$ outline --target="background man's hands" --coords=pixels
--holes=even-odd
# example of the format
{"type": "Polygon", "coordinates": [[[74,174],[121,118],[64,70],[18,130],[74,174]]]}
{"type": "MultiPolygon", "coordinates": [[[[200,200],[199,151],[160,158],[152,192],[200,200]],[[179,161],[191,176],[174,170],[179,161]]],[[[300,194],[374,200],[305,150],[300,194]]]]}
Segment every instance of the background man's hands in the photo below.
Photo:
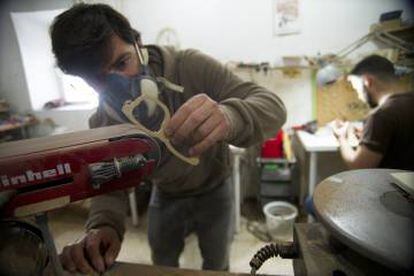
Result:
{"type": "Polygon", "coordinates": [[[333,131],[334,136],[339,140],[347,138],[349,130],[349,122],[347,122],[339,120],[335,120],[329,124],[331,127],[333,131]]]}
{"type": "Polygon", "coordinates": [[[111,227],[105,226],[100,228],[89,230],[85,236],[79,241],[71,245],[65,246],[60,256],[60,260],[64,269],[72,272],[91,273],[94,271],[103,272],[113,264],[121,248],[121,242],[116,231],[111,227]]]}
{"type": "Polygon", "coordinates": [[[362,134],[362,129],[354,124],[347,122],[339,120],[335,120],[328,124],[332,129],[334,135],[338,140],[341,143],[347,143],[351,146],[353,147],[357,147],[361,138],[362,134]]]}
{"type": "Polygon", "coordinates": [[[230,124],[220,104],[213,100],[205,94],[199,94],[189,99],[184,105],[182,105],[167,124],[165,131],[167,136],[171,139],[172,143],[177,145],[185,143],[191,145],[188,154],[191,156],[198,156],[217,142],[224,140],[228,137],[230,130],[230,124]]]}

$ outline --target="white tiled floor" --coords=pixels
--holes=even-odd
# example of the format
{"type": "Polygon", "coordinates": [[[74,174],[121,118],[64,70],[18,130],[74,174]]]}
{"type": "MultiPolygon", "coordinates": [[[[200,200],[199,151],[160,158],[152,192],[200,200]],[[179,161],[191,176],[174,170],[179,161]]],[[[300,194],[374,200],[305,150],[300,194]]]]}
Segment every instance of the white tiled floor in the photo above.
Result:
{"type": "MultiPolygon", "coordinates": [[[[84,231],[83,225],[87,217],[88,209],[78,203],[66,208],[49,213],[50,222],[49,225],[56,242],[57,250],[60,252],[63,246],[74,241],[83,235],[84,231]]],[[[151,264],[150,253],[146,232],[146,223],[145,218],[141,218],[140,225],[137,227],[132,226],[130,220],[127,221],[127,230],[120,254],[117,260],[120,261],[145,264],[151,264]]],[[[236,235],[232,246],[231,253],[230,270],[233,272],[250,272],[249,261],[256,251],[266,244],[256,238],[246,230],[246,221],[242,220],[241,232],[236,235]]],[[[196,235],[192,235],[187,238],[185,248],[180,260],[180,266],[184,268],[200,269],[201,265],[201,259],[198,247],[196,235]]],[[[293,275],[292,261],[278,258],[273,258],[265,263],[259,271],[263,273],[282,275],[293,275]]]]}

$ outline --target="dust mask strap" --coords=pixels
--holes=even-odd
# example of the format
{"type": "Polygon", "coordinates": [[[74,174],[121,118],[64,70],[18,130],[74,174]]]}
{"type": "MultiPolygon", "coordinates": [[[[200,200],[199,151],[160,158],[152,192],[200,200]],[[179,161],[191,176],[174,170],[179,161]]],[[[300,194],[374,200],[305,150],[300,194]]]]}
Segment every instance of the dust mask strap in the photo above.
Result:
{"type": "Polygon", "coordinates": [[[136,43],[135,42],[134,47],[136,52],[139,60],[140,64],[144,66],[147,66],[149,61],[149,57],[148,50],[146,48],[142,48],[138,47],[136,43]]]}

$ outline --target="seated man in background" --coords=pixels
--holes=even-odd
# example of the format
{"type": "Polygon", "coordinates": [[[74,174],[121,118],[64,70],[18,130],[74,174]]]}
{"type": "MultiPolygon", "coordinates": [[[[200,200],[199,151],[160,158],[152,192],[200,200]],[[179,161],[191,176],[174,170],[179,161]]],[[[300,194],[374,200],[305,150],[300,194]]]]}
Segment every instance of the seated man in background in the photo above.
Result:
{"type": "MultiPolygon", "coordinates": [[[[357,64],[349,74],[348,79],[362,101],[368,104],[372,110],[366,119],[361,133],[351,133],[357,130],[347,122],[336,121],[333,125],[334,133],[339,142],[341,155],[349,169],[379,168],[386,168],[410,170],[414,170],[414,92],[399,91],[398,79],[395,73],[393,64],[387,59],[377,55],[372,55],[365,58],[357,64]],[[359,146],[355,147],[350,143],[351,139],[348,139],[350,135],[360,136],[359,146]]],[[[306,199],[305,204],[307,212],[314,215],[313,200],[311,196],[306,199]]]]}
{"type": "Polygon", "coordinates": [[[350,144],[348,138],[350,129],[345,124],[341,127],[336,128],[334,131],[340,144],[340,151],[344,161],[350,169],[377,168],[389,168],[410,170],[414,170],[414,92],[399,91],[398,79],[395,73],[393,64],[387,59],[377,55],[371,55],[359,62],[350,73],[348,79],[358,94],[358,97],[369,105],[372,109],[365,121],[359,145],[354,149],[350,144]]]}

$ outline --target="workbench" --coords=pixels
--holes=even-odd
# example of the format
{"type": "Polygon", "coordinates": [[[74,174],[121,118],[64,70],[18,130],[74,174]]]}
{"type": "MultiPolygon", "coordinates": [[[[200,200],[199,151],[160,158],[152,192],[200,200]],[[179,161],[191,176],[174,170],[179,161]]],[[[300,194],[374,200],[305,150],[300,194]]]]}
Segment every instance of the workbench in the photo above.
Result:
{"type": "MultiPolygon", "coordinates": [[[[169,267],[148,265],[132,263],[116,263],[113,267],[103,274],[96,274],[94,275],[117,276],[139,275],[152,276],[248,276],[251,274],[241,273],[234,273],[219,271],[212,271],[185,269],[169,267]]],[[[65,271],[64,276],[74,275],[66,272],[65,271]]],[[[83,274],[81,274],[74,274],[79,276],[83,274]]]]}
{"type": "MultiPolygon", "coordinates": [[[[318,134],[313,134],[300,130],[296,132],[300,142],[303,146],[306,152],[309,153],[310,158],[309,165],[308,191],[308,195],[313,195],[314,190],[318,179],[318,166],[317,168],[318,160],[318,154],[324,152],[336,152],[339,148],[339,144],[337,140],[333,134],[326,133],[318,134]]],[[[313,221],[312,220],[311,216],[308,216],[309,221],[313,221]]]]}

